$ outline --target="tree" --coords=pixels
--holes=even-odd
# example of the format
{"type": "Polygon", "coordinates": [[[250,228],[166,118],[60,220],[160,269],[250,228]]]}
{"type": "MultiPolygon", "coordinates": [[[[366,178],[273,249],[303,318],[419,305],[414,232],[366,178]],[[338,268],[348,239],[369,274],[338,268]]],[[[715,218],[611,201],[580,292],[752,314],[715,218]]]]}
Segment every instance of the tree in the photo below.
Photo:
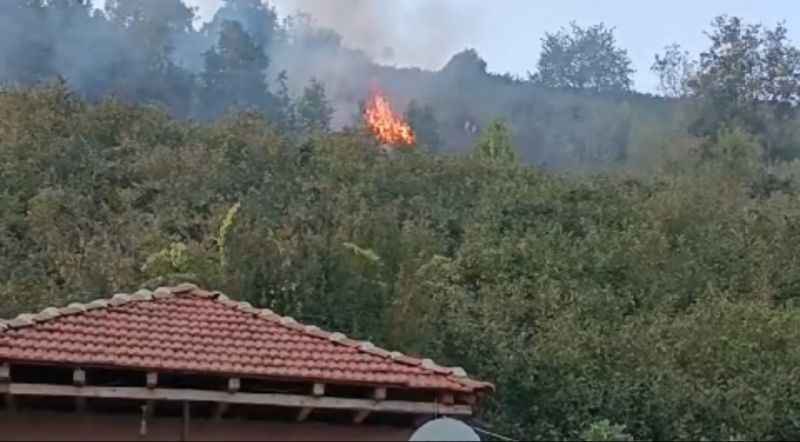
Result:
{"type": "Polygon", "coordinates": [[[511,131],[503,120],[497,119],[492,122],[483,132],[477,144],[473,154],[476,158],[484,161],[496,163],[514,163],[518,161],[518,157],[512,141],[511,131]]]}
{"type": "Polygon", "coordinates": [[[312,79],[310,84],[306,87],[302,96],[298,101],[296,106],[298,119],[302,130],[308,133],[321,132],[329,132],[331,128],[331,123],[334,110],[326,96],[325,87],[319,80],[312,79]]]}
{"type": "Polygon", "coordinates": [[[231,107],[242,108],[250,108],[263,111],[269,116],[276,118],[278,111],[274,98],[269,92],[265,72],[269,65],[269,60],[262,48],[255,43],[239,22],[226,21],[222,26],[217,45],[205,53],[205,69],[202,75],[204,92],[203,97],[203,107],[200,114],[207,117],[215,115],[231,107]]]}
{"type": "Polygon", "coordinates": [[[663,55],[655,54],[655,60],[650,70],[659,76],[659,84],[658,89],[664,96],[674,98],[687,97],[691,92],[690,83],[696,72],[697,64],[690,57],[688,51],[682,50],[679,44],[673,44],[666,47],[663,55]]]}
{"type": "Polygon", "coordinates": [[[788,142],[780,128],[787,124],[791,125],[800,103],[800,49],[791,45],[788,40],[788,31],[782,22],[772,30],[757,24],[746,24],[739,17],[718,16],[712,24],[712,31],[707,34],[711,41],[711,47],[701,54],[697,74],[690,83],[692,96],[700,102],[699,116],[690,129],[696,135],[715,137],[723,126],[739,126],[749,132],[763,137],[768,153],[773,157],[782,151],[785,156],[788,142]]]}
{"type": "Polygon", "coordinates": [[[406,120],[413,130],[416,136],[418,145],[426,147],[432,151],[436,151],[441,147],[442,141],[439,128],[439,124],[433,107],[429,105],[421,106],[413,99],[409,104],[405,116],[406,120]]]}
{"type": "Polygon", "coordinates": [[[284,132],[292,132],[296,126],[295,104],[290,94],[288,79],[288,75],[284,69],[277,75],[277,89],[275,95],[276,105],[279,110],[278,121],[278,125],[284,132]]]}
{"type": "Polygon", "coordinates": [[[569,29],[563,28],[554,34],[548,33],[542,40],[542,54],[538,63],[538,72],[530,78],[545,87],[587,90],[598,92],[610,92],[629,91],[632,86],[631,75],[635,72],[626,50],[617,47],[613,28],[606,28],[603,23],[584,28],[572,22],[569,29]]]}
{"type": "Polygon", "coordinates": [[[224,0],[211,21],[206,25],[204,30],[211,35],[219,35],[224,27],[224,23],[228,21],[238,22],[244,31],[249,34],[255,44],[267,52],[279,36],[280,28],[277,13],[269,4],[261,0],[224,0]]]}
{"type": "Polygon", "coordinates": [[[174,50],[174,40],[177,35],[193,32],[192,24],[195,16],[195,10],[187,6],[180,0],[153,1],[149,0],[106,0],[105,11],[109,21],[115,25],[118,31],[114,36],[123,40],[119,42],[120,50],[113,65],[110,77],[114,79],[112,89],[115,93],[129,100],[164,103],[167,107],[179,116],[188,116],[193,90],[193,77],[175,64],[171,58],[174,50]]]}

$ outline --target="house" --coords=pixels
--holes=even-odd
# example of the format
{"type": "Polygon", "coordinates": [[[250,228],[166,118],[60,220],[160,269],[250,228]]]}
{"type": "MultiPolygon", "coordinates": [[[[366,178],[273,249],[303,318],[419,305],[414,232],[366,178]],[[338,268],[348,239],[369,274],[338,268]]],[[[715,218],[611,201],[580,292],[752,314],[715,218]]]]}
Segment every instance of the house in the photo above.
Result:
{"type": "Polygon", "coordinates": [[[462,369],[444,367],[333,333],[230,299],[221,293],[206,291],[188,283],[177,287],[115,295],[111,299],[47,309],[37,314],[23,314],[12,320],[0,322],[0,416],[0,440],[407,440],[415,428],[435,416],[471,417],[480,397],[493,390],[491,384],[470,379],[462,369]]]}

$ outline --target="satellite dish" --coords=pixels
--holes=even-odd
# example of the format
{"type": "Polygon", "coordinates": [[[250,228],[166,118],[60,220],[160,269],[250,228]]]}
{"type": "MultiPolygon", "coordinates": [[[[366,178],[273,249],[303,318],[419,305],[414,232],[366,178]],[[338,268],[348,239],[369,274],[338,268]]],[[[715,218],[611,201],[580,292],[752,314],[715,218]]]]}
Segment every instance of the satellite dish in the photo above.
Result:
{"type": "Polygon", "coordinates": [[[409,440],[411,442],[437,441],[456,442],[481,442],[480,438],[472,428],[460,421],[450,418],[440,418],[427,423],[415,431],[409,440]]]}

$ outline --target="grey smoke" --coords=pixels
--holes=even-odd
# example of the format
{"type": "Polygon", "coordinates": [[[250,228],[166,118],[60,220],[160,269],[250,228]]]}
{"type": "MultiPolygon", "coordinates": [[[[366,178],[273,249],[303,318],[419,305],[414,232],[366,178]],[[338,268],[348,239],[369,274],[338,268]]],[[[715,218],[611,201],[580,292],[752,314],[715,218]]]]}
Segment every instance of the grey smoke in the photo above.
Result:
{"type": "Polygon", "coordinates": [[[415,66],[428,69],[439,69],[456,52],[468,46],[485,30],[484,10],[489,3],[472,0],[276,0],[273,2],[283,14],[292,14],[298,11],[310,13],[319,25],[334,29],[343,36],[343,42],[346,46],[363,51],[373,59],[385,63],[396,63],[402,66],[415,66]]]}
{"type": "Polygon", "coordinates": [[[333,123],[337,128],[351,123],[358,118],[359,104],[367,95],[371,86],[378,85],[389,94],[398,110],[403,110],[411,99],[423,99],[428,95],[421,77],[429,77],[426,71],[440,70],[455,53],[469,47],[469,42],[477,40],[484,27],[486,14],[482,13],[487,3],[473,0],[275,0],[268,3],[275,6],[281,16],[307,14],[313,18],[313,28],[331,29],[342,38],[341,45],[321,46],[313,37],[305,44],[302,37],[295,39],[294,45],[271,49],[272,76],[283,69],[287,72],[293,94],[298,95],[313,77],[322,81],[336,110],[333,123]],[[387,66],[410,67],[401,73],[385,69],[381,65],[387,66]]]}

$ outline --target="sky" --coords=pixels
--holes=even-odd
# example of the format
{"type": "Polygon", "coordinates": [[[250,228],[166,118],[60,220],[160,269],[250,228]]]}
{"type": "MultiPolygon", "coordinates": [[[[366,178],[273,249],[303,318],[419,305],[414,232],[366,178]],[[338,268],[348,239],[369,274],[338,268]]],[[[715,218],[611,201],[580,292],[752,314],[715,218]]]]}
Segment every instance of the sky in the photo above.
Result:
{"type": "MultiPolygon", "coordinates": [[[[337,29],[349,46],[364,50],[385,64],[440,69],[458,50],[475,48],[487,62],[490,71],[524,76],[535,69],[544,32],[553,32],[573,21],[585,26],[601,22],[615,29],[619,46],[627,49],[635,69],[634,88],[644,92],[654,92],[658,79],[649,71],[655,54],[671,43],[678,43],[695,55],[707,47],[707,39],[703,33],[715,16],[722,14],[741,16],[749,21],[772,26],[782,20],[786,20],[792,41],[800,46],[800,0],[678,0],[664,1],[630,0],[298,0],[272,0],[273,4],[281,15],[295,12],[300,8],[312,14],[320,24],[337,29]]],[[[204,20],[210,18],[222,0],[184,0],[197,8],[204,20]]]]}

